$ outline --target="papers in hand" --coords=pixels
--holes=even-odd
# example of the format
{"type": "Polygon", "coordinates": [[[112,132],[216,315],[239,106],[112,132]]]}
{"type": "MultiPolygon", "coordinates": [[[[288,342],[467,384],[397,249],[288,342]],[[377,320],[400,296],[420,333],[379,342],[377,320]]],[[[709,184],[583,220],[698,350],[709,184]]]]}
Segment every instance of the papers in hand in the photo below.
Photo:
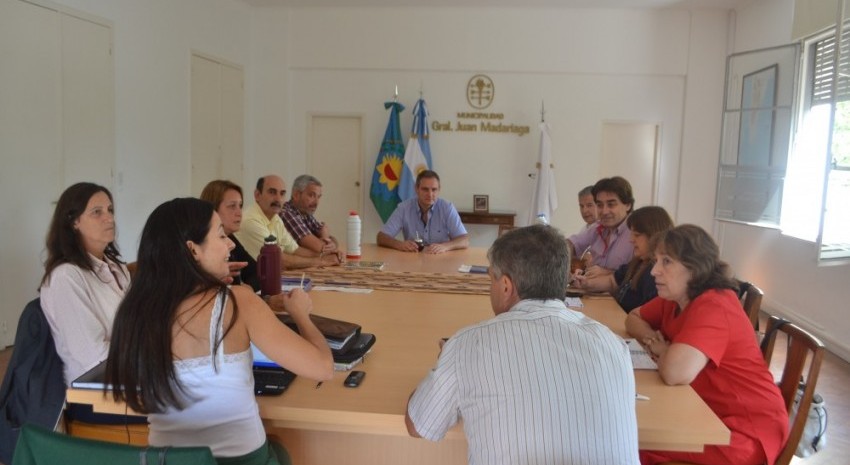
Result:
{"type": "Polygon", "coordinates": [[[287,277],[283,276],[281,279],[281,289],[283,292],[287,292],[297,288],[305,291],[309,291],[313,285],[311,278],[295,277],[287,277]]]}
{"type": "Polygon", "coordinates": [[[458,271],[462,273],[475,273],[486,274],[488,271],[488,267],[483,265],[466,265],[464,264],[459,267],[458,271]]]}
{"type": "Polygon", "coordinates": [[[634,369],[640,369],[657,370],[658,368],[656,362],[652,359],[650,355],[640,344],[635,338],[628,338],[624,340],[628,347],[634,369]]]}

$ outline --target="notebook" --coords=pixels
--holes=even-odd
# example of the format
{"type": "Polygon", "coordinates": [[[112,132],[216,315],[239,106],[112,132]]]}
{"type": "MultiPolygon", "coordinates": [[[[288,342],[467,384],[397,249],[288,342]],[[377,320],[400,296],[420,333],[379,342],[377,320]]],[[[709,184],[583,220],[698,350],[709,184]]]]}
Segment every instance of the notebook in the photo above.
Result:
{"type": "MultiPolygon", "coordinates": [[[[320,316],[321,315],[311,314],[310,319],[324,336],[332,350],[336,353],[346,353],[359,335],[361,329],[360,325],[348,322],[320,316]]],[[[293,319],[288,314],[278,313],[277,318],[297,333],[298,329],[293,319]]]]}
{"type": "Polygon", "coordinates": [[[250,344],[253,355],[254,390],[256,395],[280,395],[287,389],[296,376],[296,375],[277,364],[260,351],[254,344],[250,344]]]}
{"type": "MultiPolygon", "coordinates": [[[[100,390],[104,389],[105,381],[105,373],[106,361],[104,360],[88,371],[76,379],[72,381],[71,386],[72,388],[83,389],[95,389],[100,390]]],[[[112,385],[107,385],[110,390],[112,385]]]]}

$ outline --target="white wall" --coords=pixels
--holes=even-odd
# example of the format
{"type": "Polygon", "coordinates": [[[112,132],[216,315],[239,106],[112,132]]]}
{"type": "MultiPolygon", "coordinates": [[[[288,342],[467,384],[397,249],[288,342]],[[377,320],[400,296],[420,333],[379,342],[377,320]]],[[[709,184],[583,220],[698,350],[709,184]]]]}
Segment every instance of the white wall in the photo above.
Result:
{"type": "MultiPolygon", "coordinates": [[[[125,258],[134,259],[139,235],[148,213],[163,200],[189,193],[189,57],[193,49],[245,66],[246,74],[246,160],[244,186],[249,193],[257,175],[279,171],[289,180],[306,169],[306,122],[309,111],[364,114],[364,189],[368,189],[372,166],[388,117],[382,105],[398,83],[401,101],[411,107],[422,85],[433,119],[456,121],[455,112],[468,110],[463,91],[472,73],[485,72],[495,80],[498,95],[491,110],[504,113],[509,122],[532,126],[530,135],[433,133],[434,162],[444,179],[443,195],[465,208],[471,205],[471,194],[489,193],[491,208],[514,208],[523,219],[529,204],[531,183],[527,176],[536,161],[539,105],[545,99],[552,136],[561,207],[552,222],[569,233],[581,225],[573,194],[597,178],[601,123],[606,120],[651,122],[661,125],[661,171],[659,203],[669,209],[678,222],[691,222],[716,231],[725,257],[740,273],[766,289],[766,309],[787,314],[822,335],[833,349],[850,359],[850,346],[839,337],[850,329],[840,310],[850,299],[850,267],[816,267],[814,245],[782,236],[774,231],[712,221],[726,53],[788,43],[793,0],[753,0],[734,16],[722,10],[501,9],[419,8],[252,8],[233,0],[58,0],[62,4],[107,19],[114,25],[116,132],[115,190],[120,244],[125,258]]],[[[379,224],[370,202],[364,205],[365,237],[372,237],[379,224]]],[[[411,120],[409,107],[401,119],[406,132],[411,120]]]]}
{"type": "MultiPolygon", "coordinates": [[[[289,9],[288,39],[280,36],[280,23],[255,20],[252,27],[256,42],[286,41],[289,59],[287,80],[254,90],[265,98],[290,101],[289,111],[275,114],[275,120],[289,120],[289,180],[306,168],[306,115],[311,112],[363,113],[366,148],[362,181],[367,190],[379,144],[388,119],[382,103],[392,96],[394,85],[399,85],[399,101],[408,106],[401,119],[405,134],[410,128],[412,107],[422,86],[433,121],[457,121],[456,112],[473,110],[465,101],[465,84],[474,73],[485,73],[495,81],[496,99],[488,111],[505,114],[505,121],[532,127],[528,136],[431,132],[433,163],[443,179],[442,195],[461,207],[471,207],[472,194],[490,194],[490,209],[515,209],[519,223],[527,217],[533,183],[528,177],[537,159],[540,102],[544,100],[550,126],[561,208],[553,215],[553,224],[570,233],[582,225],[574,197],[578,189],[598,179],[602,121],[648,122],[661,125],[659,202],[675,215],[681,214],[678,176],[683,146],[694,154],[692,166],[700,172],[715,170],[727,27],[726,13],[717,9],[692,13],[683,10],[503,9],[419,8],[289,9]],[[697,102],[693,111],[686,101],[689,96],[697,102]]],[[[686,204],[688,220],[710,227],[713,202],[714,174],[704,184],[712,193],[686,204]],[[690,210],[694,202],[701,211],[690,210]]],[[[271,131],[267,135],[256,134],[256,163],[269,166],[280,153],[271,131]]],[[[366,195],[363,237],[373,237],[381,223],[366,195]]],[[[264,63],[286,60],[277,49],[254,57],[264,63]]],[[[472,242],[486,246],[493,238],[484,234],[476,241],[477,227],[472,242]]]]}
{"type": "MultiPolygon", "coordinates": [[[[719,237],[722,244],[722,254],[741,276],[758,284],[766,292],[764,306],[769,312],[784,315],[820,336],[830,350],[850,361],[850,344],[845,336],[850,332],[850,322],[845,314],[850,298],[850,265],[817,266],[816,259],[817,252],[815,244],[785,236],[778,231],[736,224],[721,223],[719,237]]],[[[794,0],[755,0],[738,12],[735,31],[734,52],[782,45],[790,43],[794,0]]]]}
{"type": "MultiPolygon", "coordinates": [[[[246,67],[250,67],[250,8],[241,3],[228,0],[60,0],[56,2],[111,21],[114,32],[116,129],[116,155],[113,193],[115,197],[119,246],[125,259],[132,260],[136,257],[138,239],[147,216],[157,205],[170,198],[200,194],[190,192],[189,76],[191,51],[196,50],[246,67]]],[[[246,113],[252,112],[248,102],[246,113]]]]}

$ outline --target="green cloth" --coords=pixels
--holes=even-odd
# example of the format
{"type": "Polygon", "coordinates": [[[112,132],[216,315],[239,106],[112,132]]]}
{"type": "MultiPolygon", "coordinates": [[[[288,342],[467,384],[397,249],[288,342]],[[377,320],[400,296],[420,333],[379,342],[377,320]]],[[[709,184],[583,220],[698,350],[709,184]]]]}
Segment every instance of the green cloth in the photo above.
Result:
{"type": "Polygon", "coordinates": [[[200,465],[217,465],[209,447],[175,447],[171,448],[143,447],[94,440],[69,436],[40,427],[27,424],[22,428],[11,465],[52,465],[56,464],[71,465],[157,465],[161,464],[200,465]]]}
{"type": "Polygon", "coordinates": [[[291,465],[290,457],[284,447],[277,443],[268,441],[256,450],[243,456],[214,458],[209,447],[142,447],[81,438],[54,432],[38,426],[27,424],[21,430],[11,465],[52,465],[56,464],[71,465],[169,465],[291,465]]]}
{"type": "Polygon", "coordinates": [[[216,458],[218,465],[291,465],[290,457],[284,447],[277,443],[267,441],[264,445],[252,452],[242,456],[234,457],[222,457],[216,458]]]}

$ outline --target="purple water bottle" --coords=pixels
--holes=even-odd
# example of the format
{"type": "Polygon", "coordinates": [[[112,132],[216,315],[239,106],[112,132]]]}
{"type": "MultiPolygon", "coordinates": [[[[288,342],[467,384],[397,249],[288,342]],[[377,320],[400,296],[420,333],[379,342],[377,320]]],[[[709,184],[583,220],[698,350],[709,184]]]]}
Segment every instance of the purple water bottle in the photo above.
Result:
{"type": "Polygon", "coordinates": [[[260,251],[257,261],[257,267],[261,290],[261,295],[276,295],[281,293],[281,250],[277,243],[275,236],[271,235],[264,239],[264,244],[260,251]]]}

